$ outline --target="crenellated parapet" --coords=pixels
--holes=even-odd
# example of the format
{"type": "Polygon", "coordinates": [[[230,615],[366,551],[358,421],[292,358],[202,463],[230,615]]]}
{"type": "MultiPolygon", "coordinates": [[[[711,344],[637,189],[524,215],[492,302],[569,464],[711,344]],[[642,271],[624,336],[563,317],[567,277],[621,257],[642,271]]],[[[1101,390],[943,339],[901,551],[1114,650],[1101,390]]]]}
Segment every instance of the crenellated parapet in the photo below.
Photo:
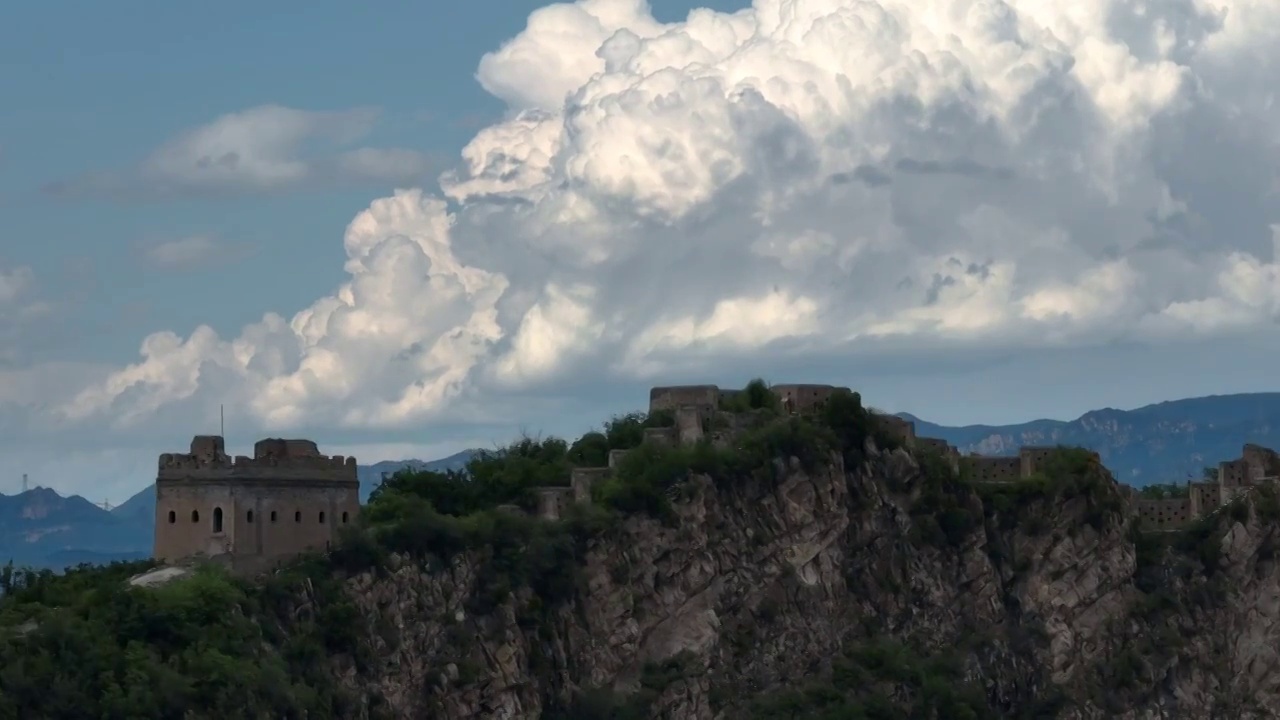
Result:
{"type": "Polygon", "coordinates": [[[159,455],[157,479],[166,481],[267,480],[295,481],[302,480],[329,482],[357,482],[357,458],[342,455],[326,456],[320,454],[315,443],[308,440],[267,439],[255,443],[255,457],[240,456],[228,457],[223,450],[223,438],[215,436],[197,436],[192,443],[192,453],[167,453],[159,455]]]}
{"type": "Polygon", "coordinates": [[[719,405],[721,393],[720,389],[714,385],[690,385],[686,386],[675,386],[653,387],[650,392],[650,413],[664,410],[673,411],[683,407],[693,407],[701,409],[709,413],[715,410],[719,405]]]}
{"type": "Polygon", "coordinates": [[[838,390],[848,390],[848,388],[822,384],[781,384],[771,386],[770,390],[779,398],[785,410],[792,412],[810,412],[819,408],[838,390]]]}
{"type": "MultiPolygon", "coordinates": [[[[715,385],[705,384],[700,385],[666,386],[653,387],[650,391],[649,412],[674,411],[684,408],[695,408],[705,417],[713,415],[723,402],[732,401],[744,391],[736,389],[724,390],[715,385]]],[[[849,391],[847,387],[822,384],[806,384],[784,383],[769,386],[770,391],[777,397],[787,412],[810,412],[817,409],[839,390],[849,391]]]]}

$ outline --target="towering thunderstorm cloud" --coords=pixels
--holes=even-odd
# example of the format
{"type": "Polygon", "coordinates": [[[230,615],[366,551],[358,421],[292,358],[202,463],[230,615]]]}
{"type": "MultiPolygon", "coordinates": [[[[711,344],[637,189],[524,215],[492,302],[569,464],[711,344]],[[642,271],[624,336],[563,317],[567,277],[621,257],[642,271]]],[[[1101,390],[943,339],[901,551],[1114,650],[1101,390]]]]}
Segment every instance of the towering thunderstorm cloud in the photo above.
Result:
{"type": "Polygon", "coordinates": [[[288,320],[272,312],[231,339],[202,326],[184,338],[167,330],[145,338],[139,361],[95,383],[57,410],[63,420],[134,423],[173,403],[242,402],[267,428],[318,422],[377,428],[484,413],[484,396],[540,388],[587,370],[636,379],[713,364],[728,354],[878,350],[908,354],[947,348],[1086,344],[1122,337],[1151,340],[1248,332],[1280,319],[1280,100],[1280,4],[1272,0],[1074,0],[761,0],[737,13],[696,10],[683,22],[659,24],[642,0],[581,0],[532,13],[525,30],[479,62],[478,81],[510,109],[507,119],[479,131],[435,188],[406,189],[371,204],[345,230],[348,281],[288,320]]]}

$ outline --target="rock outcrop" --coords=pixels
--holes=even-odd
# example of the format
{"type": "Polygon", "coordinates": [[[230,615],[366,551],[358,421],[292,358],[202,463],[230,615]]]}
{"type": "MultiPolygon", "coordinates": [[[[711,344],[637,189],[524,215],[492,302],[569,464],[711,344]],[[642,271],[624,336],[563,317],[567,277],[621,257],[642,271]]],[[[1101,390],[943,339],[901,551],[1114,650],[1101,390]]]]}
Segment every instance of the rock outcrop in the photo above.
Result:
{"type": "MultiPolygon", "coordinates": [[[[1131,500],[1098,465],[1093,482],[1073,481],[1067,487],[1011,486],[985,489],[935,477],[905,450],[882,451],[869,444],[850,468],[838,454],[809,464],[791,457],[733,483],[697,474],[671,489],[673,516],[664,522],[637,514],[581,542],[570,592],[553,598],[529,585],[508,586],[494,580],[493,558],[471,550],[444,563],[394,556],[378,570],[354,573],[344,587],[358,607],[362,657],[333,660],[340,681],[373,716],[530,719],[556,716],[586,698],[643,698],[635,717],[699,720],[746,717],[762,698],[828,681],[852,648],[888,639],[927,657],[954,657],[958,684],[972,689],[995,717],[1132,718],[1280,718],[1280,569],[1275,560],[1279,511],[1270,492],[1248,498],[1182,533],[1139,533],[1131,500]]],[[[890,703],[909,702],[911,677],[866,677],[890,703]]]]}

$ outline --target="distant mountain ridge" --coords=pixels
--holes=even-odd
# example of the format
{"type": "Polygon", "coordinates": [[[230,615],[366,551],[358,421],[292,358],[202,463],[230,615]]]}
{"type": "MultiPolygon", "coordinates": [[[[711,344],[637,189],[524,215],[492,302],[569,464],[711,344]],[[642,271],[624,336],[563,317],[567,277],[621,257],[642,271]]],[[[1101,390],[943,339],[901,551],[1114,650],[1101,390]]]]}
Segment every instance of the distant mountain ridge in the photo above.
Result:
{"type": "Polygon", "coordinates": [[[0,563],[11,561],[16,565],[29,565],[39,567],[64,567],[84,561],[99,562],[149,555],[152,533],[151,518],[145,525],[118,517],[78,495],[63,497],[54,490],[40,487],[11,496],[0,494],[0,563]]]}
{"type": "Polygon", "coordinates": [[[1136,486],[1198,478],[1204,467],[1239,456],[1242,444],[1255,443],[1280,450],[1280,392],[1208,396],[1163,402],[1127,411],[1111,408],[1090,411],[1071,421],[1040,419],[1025,423],[999,426],[979,425],[956,427],[937,425],[904,412],[898,415],[915,422],[917,435],[943,438],[965,453],[972,452],[989,455],[1010,455],[1025,445],[1078,445],[1097,451],[1118,480],[1136,486]]]}

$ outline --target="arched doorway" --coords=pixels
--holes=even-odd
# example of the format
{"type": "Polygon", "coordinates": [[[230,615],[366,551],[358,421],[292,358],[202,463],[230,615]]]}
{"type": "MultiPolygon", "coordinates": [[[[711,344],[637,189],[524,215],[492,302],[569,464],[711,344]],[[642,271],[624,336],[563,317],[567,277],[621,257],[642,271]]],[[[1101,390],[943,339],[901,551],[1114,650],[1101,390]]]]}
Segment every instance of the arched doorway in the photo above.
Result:
{"type": "Polygon", "coordinates": [[[215,507],[213,514],[213,533],[219,533],[223,532],[223,510],[219,507],[215,507]]]}

